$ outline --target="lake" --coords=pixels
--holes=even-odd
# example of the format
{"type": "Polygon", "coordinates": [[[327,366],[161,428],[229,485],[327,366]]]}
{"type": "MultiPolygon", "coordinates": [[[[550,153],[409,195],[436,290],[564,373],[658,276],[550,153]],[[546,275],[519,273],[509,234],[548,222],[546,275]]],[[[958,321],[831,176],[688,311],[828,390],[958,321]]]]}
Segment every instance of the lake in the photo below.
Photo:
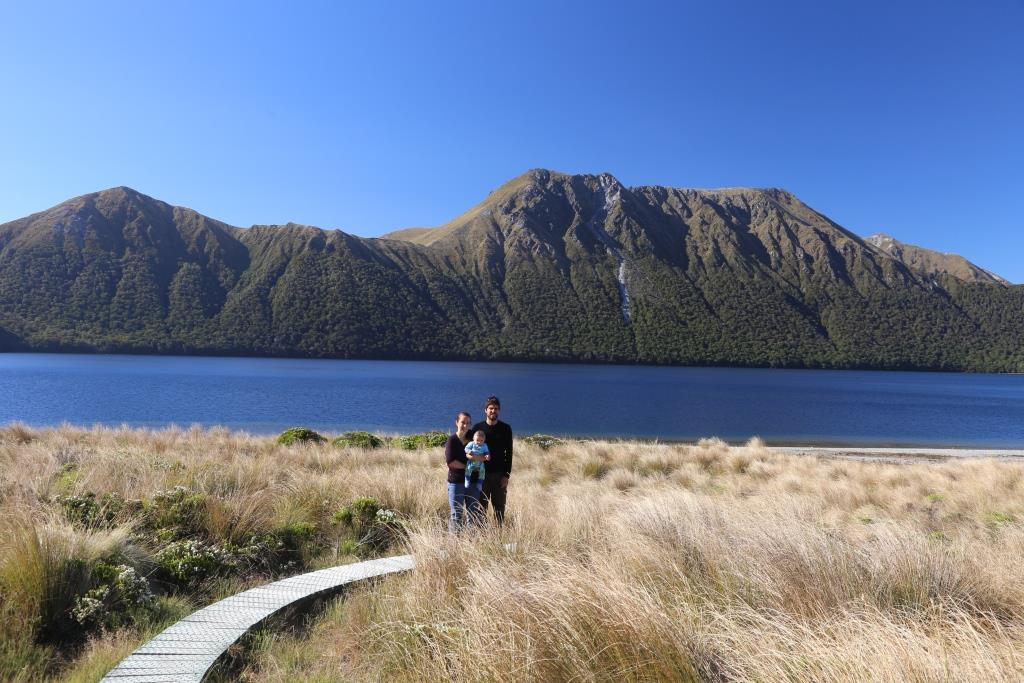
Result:
{"type": "Polygon", "coordinates": [[[68,423],[144,427],[216,425],[258,433],[276,433],[297,424],[328,432],[361,429],[395,434],[448,428],[456,411],[464,408],[480,420],[485,397],[496,393],[503,402],[502,418],[518,433],[692,440],[710,436],[741,442],[757,434],[770,444],[905,446],[1024,447],[1024,376],[872,371],[795,370],[584,365],[39,354],[0,354],[0,425],[17,420],[40,427],[68,423]]]}

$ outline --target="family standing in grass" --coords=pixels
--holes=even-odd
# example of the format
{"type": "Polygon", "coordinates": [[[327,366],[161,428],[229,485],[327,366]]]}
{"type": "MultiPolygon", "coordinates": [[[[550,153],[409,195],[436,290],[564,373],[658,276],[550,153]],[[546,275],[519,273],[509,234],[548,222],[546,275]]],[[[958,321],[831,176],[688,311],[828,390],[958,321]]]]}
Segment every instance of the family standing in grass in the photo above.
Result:
{"type": "Polygon", "coordinates": [[[484,404],[485,420],[470,427],[471,417],[467,411],[460,412],[456,417],[454,433],[448,437],[445,447],[445,458],[448,470],[448,494],[450,509],[449,530],[455,532],[468,523],[482,523],[489,507],[493,507],[496,522],[501,526],[504,521],[506,497],[513,459],[513,436],[510,426],[498,419],[501,408],[500,399],[491,395],[484,404]]]}

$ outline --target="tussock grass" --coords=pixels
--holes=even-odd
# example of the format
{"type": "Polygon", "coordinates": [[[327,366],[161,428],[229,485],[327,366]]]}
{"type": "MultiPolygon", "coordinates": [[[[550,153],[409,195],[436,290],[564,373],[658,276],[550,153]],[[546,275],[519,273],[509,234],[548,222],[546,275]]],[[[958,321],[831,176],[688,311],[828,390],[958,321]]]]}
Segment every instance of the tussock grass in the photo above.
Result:
{"type": "Polygon", "coordinates": [[[0,429],[0,680],[87,679],[150,629],[171,604],[201,605],[250,585],[260,585],[276,575],[358,559],[359,544],[344,539],[331,517],[356,497],[370,495],[405,518],[432,516],[445,500],[443,494],[425,502],[421,494],[429,475],[426,454],[387,449],[371,462],[362,462],[366,450],[311,443],[276,445],[273,440],[220,429],[78,429],[68,426],[40,431],[16,424],[0,429]],[[113,603],[109,607],[126,611],[100,623],[84,624],[73,610],[120,567],[131,567],[158,595],[144,611],[113,603]],[[159,570],[160,553],[175,539],[199,542],[197,561],[205,563],[197,581],[177,581],[159,570]],[[389,474],[411,463],[419,463],[420,478],[393,479],[389,474]],[[220,564],[222,556],[206,549],[236,548],[233,564],[220,564]],[[264,545],[275,553],[272,559],[260,550],[264,545]],[[246,554],[245,545],[264,544],[246,554]]]}
{"type": "MultiPolygon", "coordinates": [[[[406,520],[406,549],[417,557],[417,571],[351,591],[301,633],[264,633],[242,672],[243,680],[489,681],[1020,680],[1024,668],[1024,575],[1018,570],[1024,553],[1024,469],[1019,463],[979,460],[897,464],[775,455],[756,440],[737,448],[711,438],[692,445],[610,442],[518,443],[506,529],[482,529],[453,539],[444,531],[447,507],[441,449],[405,450],[394,444],[368,449],[323,443],[274,444],[274,440],[225,430],[33,429],[14,424],[0,433],[0,678],[92,680],[145,637],[159,617],[126,628],[93,634],[76,649],[65,648],[61,633],[48,631],[84,587],[83,569],[111,555],[145,570],[155,550],[139,545],[129,518],[91,527],[69,521],[56,502],[59,496],[116,494],[126,500],[147,500],[181,485],[194,495],[190,533],[207,543],[239,543],[257,533],[288,533],[311,539],[296,549],[297,569],[355,560],[351,544],[342,544],[334,514],[360,496],[371,496],[406,520]]],[[[257,575],[213,578],[182,604],[197,604],[264,580],[257,575]]]]}
{"type": "Polygon", "coordinates": [[[694,446],[626,443],[569,443],[546,452],[525,449],[517,458],[508,529],[499,534],[492,529],[453,539],[442,530],[439,516],[419,520],[407,544],[418,560],[417,571],[347,597],[320,620],[310,634],[268,636],[242,676],[246,681],[329,680],[723,681],[808,680],[865,681],[946,680],[1019,680],[1024,674],[1024,586],[1018,567],[1024,540],[1020,519],[1020,464],[984,460],[902,465],[776,456],[757,440],[741,448],[708,439],[694,446]],[[992,509],[1003,515],[993,524],[992,509]]]}

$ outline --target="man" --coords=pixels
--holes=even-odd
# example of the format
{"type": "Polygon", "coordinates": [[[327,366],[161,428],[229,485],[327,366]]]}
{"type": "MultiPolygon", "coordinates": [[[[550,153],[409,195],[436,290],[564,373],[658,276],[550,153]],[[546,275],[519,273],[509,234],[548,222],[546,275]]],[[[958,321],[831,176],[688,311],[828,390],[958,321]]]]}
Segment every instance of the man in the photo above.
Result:
{"type": "Polygon", "coordinates": [[[493,506],[496,521],[501,526],[504,522],[507,488],[511,472],[513,456],[513,435],[510,426],[498,419],[501,408],[500,400],[495,396],[490,396],[486,401],[484,410],[486,419],[473,426],[471,433],[482,430],[491,458],[487,464],[480,501],[482,514],[486,514],[488,506],[493,506]]]}

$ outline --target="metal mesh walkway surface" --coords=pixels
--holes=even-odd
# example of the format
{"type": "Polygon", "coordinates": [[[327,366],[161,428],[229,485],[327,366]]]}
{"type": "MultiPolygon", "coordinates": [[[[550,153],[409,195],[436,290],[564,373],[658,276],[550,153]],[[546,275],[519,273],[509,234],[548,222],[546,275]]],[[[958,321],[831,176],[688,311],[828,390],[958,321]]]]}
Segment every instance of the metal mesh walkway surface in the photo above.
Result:
{"type": "Polygon", "coordinates": [[[199,610],[172,625],[124,659],[101,680],[112,683],[199,683],[219,658],[231,645],[257,625],[287,607],[310,599],[326,597],[355,582],[413,569],[415,563],[411,554],[361,562],[302,574],[242,592],[199,610]]]}

